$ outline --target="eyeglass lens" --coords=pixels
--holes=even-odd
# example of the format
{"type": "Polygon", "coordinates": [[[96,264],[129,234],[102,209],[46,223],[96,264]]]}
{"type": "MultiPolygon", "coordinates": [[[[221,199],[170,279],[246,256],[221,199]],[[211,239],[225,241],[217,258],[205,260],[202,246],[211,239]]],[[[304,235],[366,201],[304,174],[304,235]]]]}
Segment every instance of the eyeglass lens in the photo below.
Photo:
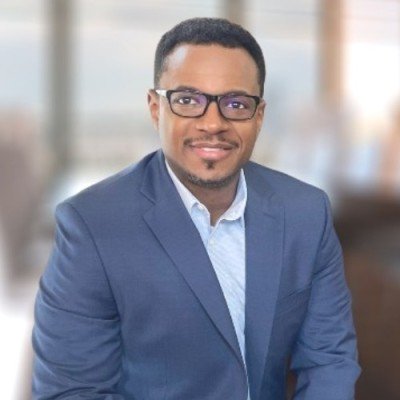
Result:
{"type": "MultiPolygon", "coordinates": [[[[179,115],[187,117],[196,117],[203,114],[208,103],[208,99],[204,94],[198,93],[194,93],[182,91],[183,92],[175,92],[171,94],[170,102],[172,110],[179,115]]],[[[253,116],[257,105],[255,100],[253,98],[242,95],[226,95],[219,98],[219,107],[222,114],[225,118],[232,119],[247,119],[253,116]]]]}

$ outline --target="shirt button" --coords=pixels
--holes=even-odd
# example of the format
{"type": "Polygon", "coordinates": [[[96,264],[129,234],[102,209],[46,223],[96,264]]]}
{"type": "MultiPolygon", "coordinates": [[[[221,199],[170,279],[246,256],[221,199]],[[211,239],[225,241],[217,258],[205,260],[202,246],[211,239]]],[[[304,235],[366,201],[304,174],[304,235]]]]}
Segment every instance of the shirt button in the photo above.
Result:
{"type": "Polygon", "coordinates": [[[205,209],[205,208],[202,204],[198,204],[197,206],[199,210],[204,211],[205,209]]]}
{"type": "Polygon", "coordinates": [[[213,246],[215,245],[215,240],[211,239],[209,242],[210,245],[213,246]]]}

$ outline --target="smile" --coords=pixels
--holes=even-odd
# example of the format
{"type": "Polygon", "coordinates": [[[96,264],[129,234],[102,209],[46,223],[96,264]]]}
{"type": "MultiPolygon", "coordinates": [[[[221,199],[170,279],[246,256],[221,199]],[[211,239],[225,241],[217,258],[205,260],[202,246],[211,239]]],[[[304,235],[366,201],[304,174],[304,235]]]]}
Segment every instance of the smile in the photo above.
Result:
{"type": "Polygon", "coordinates": [[[222,143],[193,143],[188,146],[197,156],[203,159],[216,161],[221,160],[229,156],[231,153],[238,146],[231,144],[227,143],[222,143]]]}

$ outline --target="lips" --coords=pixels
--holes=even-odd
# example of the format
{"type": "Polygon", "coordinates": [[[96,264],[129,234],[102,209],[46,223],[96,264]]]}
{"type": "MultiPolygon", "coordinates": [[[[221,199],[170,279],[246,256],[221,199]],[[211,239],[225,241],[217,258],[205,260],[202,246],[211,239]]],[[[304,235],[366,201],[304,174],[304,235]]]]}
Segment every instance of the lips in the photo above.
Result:
{"type": "Polygon", "coordinates": [[[218,142],[214,143],[206,142],[193,142],[187,145],[196,155],[203,159],[208,160],[221,160],[229,156],[234,149],[238,147],[236,143],[224,142],[218,142]]]}

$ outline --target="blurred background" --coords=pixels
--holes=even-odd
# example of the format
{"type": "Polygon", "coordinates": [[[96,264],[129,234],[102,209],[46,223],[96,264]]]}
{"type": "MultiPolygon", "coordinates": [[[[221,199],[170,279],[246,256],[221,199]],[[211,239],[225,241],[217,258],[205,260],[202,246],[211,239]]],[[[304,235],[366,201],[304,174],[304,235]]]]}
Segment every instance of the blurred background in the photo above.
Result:
{"type": "Polygon", "coordinates": [[[146,103],[146,90],[152,86],[153,53],[160,36],[182,19],[197,16],[225,17],[242,24],[254,34],[264,50],[268,72],[265,97],[268,104],[265,123],[254,154],[254,160],[321,187],[331,196],[337,229],[344,248],[346,272],[353,297],[355,321],[359,337],[360,361],[364,370],[357,387],[357,400],[400,399],[400,21],[400,0],[168,0],[129,1],[125,0],[3,0],[0,4],[0,318],[0,371],[3,399],[26,400],[30,398],[32,308],[38,280],[46,264],[52,242],[54,206],[67,196],[139,159],[160,145],[151,124],[146,103]]]}

